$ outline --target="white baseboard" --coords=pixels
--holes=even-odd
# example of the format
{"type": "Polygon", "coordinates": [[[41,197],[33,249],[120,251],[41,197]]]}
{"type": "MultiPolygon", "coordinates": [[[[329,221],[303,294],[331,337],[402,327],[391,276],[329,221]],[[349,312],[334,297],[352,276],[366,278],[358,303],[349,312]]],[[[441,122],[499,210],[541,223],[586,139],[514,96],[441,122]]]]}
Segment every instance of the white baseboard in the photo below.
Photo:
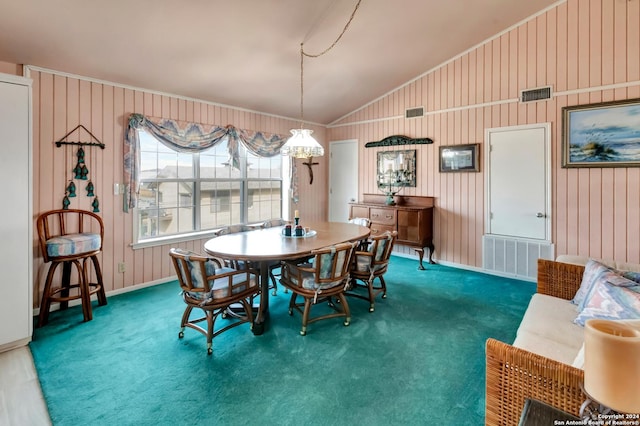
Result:
{"type": "MultiPolygon", "coordinates": [[[[157,285],[166,283],[172,281],[177,280],[177,276],[173,276],[164,278],[136,285],[113,290],[105,292],[107,297],[108,297],[126,293],[157,285]]],[[[81,305],[81,299],[77,299],[69,302],[69,306],[76,306],[81,305]]],[[[59,303],[51,304],[50,312],[59,310],[59,303]]],[[[39,307],[33,309],[33,316],[35,317],[39,315],[39,307]]],[[[93,295],[92,300],[97,300],[97,296],[93,295]]]]}
{"type": "MultiPolygon", "coordinates": [[[[488,270],[481,268],[452,262],[442,261],[434,258],[434,262],[441,265],[466,270],[497,276],[521,280],[522,281],[536,282],[536,279],[527,277],[517,276],[514,274],[503,273],[496,271],[488,270]]],[[[396,256],[405,258],[414,259],[418,262],[419,258],[417,255],[393,252],[391,256],[396,256]]],[[[428,271],[429,267],[428,261],[422,261],[427,271],[428,271]]]]}

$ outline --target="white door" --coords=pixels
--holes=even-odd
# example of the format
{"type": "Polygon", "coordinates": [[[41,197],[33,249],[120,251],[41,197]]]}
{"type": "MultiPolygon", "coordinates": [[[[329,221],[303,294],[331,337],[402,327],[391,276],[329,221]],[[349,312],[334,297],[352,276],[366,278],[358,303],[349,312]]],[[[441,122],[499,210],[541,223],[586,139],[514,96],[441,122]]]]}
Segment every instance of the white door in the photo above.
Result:
{"type": "Polygon", "coordinates": [[[533,125],[491,129],[487,130],[488,151],[485,155],[488,172],[488,192],[487,233],[489,234],[550,241],[550,235],[550,124],[545,123],[533,125]]]}
{"type": "Polygon", "coordinates": [[[5,182],[0,189],[0,199],[7,203],[0,216],[0,235],[2,235],[2,245],[0,249],[0,268],[2,272],[0,284],[0,351],[12,347],[26,344],[31,338],[32,330],[32,291],[33,287],[31,255],[33,251],[31,230],[32,224],[31,201],[31,190],[30,115],[31,81],[24,78],[0,74],[0,140],[2,144],[2,156],[0,156],[0,174],[5,182]]]}
{"type": "Polygon", "coordinates": [[[344,141],[330,142],[330,154],[329,171],[330,175],[329,184],[329,222],[347,222],[349,218],[349,202],[356,202],[358,194],[358,147],[357,140],[348,140],[344,141]]]}

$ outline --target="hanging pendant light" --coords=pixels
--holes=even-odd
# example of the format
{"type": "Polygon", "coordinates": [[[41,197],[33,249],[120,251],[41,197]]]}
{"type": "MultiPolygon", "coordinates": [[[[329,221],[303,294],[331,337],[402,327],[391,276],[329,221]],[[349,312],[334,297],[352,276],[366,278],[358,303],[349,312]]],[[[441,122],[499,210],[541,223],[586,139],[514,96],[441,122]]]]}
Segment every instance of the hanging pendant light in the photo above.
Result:
{"type": "Polygon", "coordinates": [[[309,129],[302,128],[298,129],[291,129],[290,131],[292,135],[281,149],[282,154],[296,158],[305,158],[323,156],[324,154],[324,149],[312,135],[313,130],[309,129]]]}
{"type": "Polygon", "coordinates": [[[312,136],[313,130],[304,128],[304,56],[303,43],[301,43],[300,50],[300,91],[301,95],[300,104],[300,118],[301,116],[300,128],[290,130],[292,135],[281,149],[281,154],[297,158],[304,158],[324,156],[324,149],[316,139],[312,136]]]}
{"type": "Polygon", "coordinates": [[[333,43],[326,49],[318,54],[310,54],[304,51],[303,47],[304,43],[300,43],[300,128],[290,130],[292,135],[281,149],[282,155],[290,156],[296,158],[306,158],[324,156],[324,149],[312,135],[313,130],[304,128],[304,56],[316,58],[326,53],[334,47],[344,34],[352,21],[359,7],[362,0],[358,1],[349,19],[341,33],[333,43]]]}

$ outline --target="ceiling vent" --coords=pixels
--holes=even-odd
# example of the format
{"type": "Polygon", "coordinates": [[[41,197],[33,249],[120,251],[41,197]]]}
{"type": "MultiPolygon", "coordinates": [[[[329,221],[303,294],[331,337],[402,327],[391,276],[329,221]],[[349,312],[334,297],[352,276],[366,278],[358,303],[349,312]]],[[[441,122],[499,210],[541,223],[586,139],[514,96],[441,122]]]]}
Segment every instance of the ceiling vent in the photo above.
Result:
{"type": "Polygon", "coordinates": [[[415,108],[410,108],[405,110],[405,118],[409,119],[410,118],[415,118],[424,116],[424,107],[417,107],[415,108]]]}
{"type": "Polygon", "coordinates": [[[552,90],[550,85],[546,87],[538,88],[529,90],[525,90],[521,91],[520,102],[530,102],[549,99],[551,98],[552,90]]]}

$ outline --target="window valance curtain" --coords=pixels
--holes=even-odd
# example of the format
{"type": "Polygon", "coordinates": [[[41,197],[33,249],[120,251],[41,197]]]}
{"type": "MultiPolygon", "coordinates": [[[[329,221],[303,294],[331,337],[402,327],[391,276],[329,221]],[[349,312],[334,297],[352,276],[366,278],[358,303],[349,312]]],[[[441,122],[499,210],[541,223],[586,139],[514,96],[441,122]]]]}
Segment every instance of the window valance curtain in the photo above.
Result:
{"type": "Polygon", "coordinates": [[[153,135],[159,141],[166,146],[176,151],[193,153],[210,148],[226,140],[232,167],[239,168],[239,143],[243,144],[249,151],[258,156],[267,157],[277,156],[289,136],[239,129],[231,125],[222,127],[214,125],[208,127],[197,123],[180,123],[175,120],[147,117],[141,114],[131,114],[125,139],[124,154],[124,179],[129,184],[124,205],[125,212],[136,206],[139,189],[140,147],[138,134],[137,130],[142,129],[153,135]]]}

